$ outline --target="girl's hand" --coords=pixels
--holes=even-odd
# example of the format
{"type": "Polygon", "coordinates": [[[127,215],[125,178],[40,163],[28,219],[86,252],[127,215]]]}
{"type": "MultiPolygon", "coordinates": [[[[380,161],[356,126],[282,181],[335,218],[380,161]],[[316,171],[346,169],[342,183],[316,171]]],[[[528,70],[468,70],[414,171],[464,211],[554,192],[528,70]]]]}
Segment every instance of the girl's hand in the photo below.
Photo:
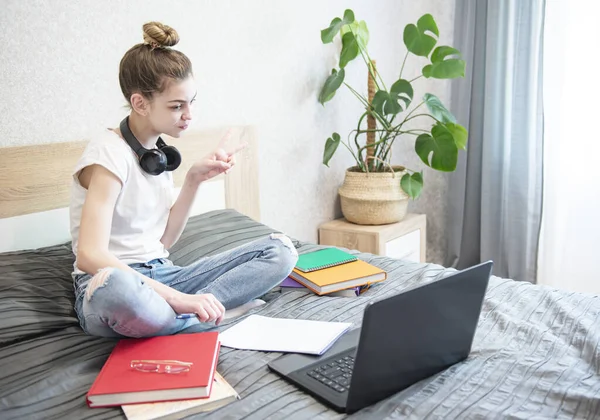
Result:
{"type": "Polygon", "coordinates": [[[227,174],[235,164],[235,159],[234,155],[245,148],[247,144],[239,145],[233,148],[227,145],[232,133],[232,129],[229,129],[219,143],[216,149],[191,167],[188,174],[193,180],[199,183],[203,182],[223,173],[227,174]]]}
{"type": "Polygon", "coordinates": [[[186,294],[182,293],[174,298],[169,303],[175,312],[179,314],[188,313],[192,313],[196,314],[201,322],[210,322],[215,321],[216,325],[219,325],[225,314],[225,307],[211,294],[186,294]]]}

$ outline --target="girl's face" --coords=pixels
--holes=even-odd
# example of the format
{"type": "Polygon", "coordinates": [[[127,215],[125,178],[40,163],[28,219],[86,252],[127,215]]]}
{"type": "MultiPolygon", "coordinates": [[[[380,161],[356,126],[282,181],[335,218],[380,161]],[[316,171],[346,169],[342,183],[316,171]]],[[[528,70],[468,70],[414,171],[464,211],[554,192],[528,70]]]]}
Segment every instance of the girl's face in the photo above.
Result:
{"type": "Polygon", "coordinates": [[[192,118],[192,108],[196,98],[197,92],[194,80],[191,76],[182,81],[178,81],[174,80],[169,82],[166,89],[162,93],[154,94],[152,100],[149,104],[148,120],[153,130],[159,134],[163,133],[169,136],[177,138],[187,129],[192,118]]]}

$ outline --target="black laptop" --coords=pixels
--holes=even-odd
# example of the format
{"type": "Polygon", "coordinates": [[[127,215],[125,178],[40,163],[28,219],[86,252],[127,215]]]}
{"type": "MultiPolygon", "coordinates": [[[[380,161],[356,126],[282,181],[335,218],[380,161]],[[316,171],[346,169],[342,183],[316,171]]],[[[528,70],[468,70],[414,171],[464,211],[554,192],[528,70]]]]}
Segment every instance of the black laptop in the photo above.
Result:
{"type": "Polygon", "coordinates": [[[361,328],[346,333],[322,356],[313,356],[298,354],[287,354],[268,364],[269,368],[338,411],[352,413],[400,391],[467,358],[470,351],[493,264],[489,261],[385,299],[368,303],[365,309],[361,328]]]}

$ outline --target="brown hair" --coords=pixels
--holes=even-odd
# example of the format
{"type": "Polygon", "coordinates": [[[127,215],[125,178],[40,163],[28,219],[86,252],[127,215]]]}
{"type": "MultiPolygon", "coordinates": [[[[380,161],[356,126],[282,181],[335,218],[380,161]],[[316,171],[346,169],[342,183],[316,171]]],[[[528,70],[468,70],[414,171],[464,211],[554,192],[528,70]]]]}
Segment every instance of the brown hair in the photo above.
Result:
{"type": "Polygon", "coordinates": [[[192,65],[187,56],[181,52],[170,48],[178,43],[179,37],[175,29],[157,22],[150,22],[143,25],[143,33],[144,43],[137,44],[127,51],[120,62],[119,73],[119,80],[122,92],[129,103],[132,94],[139,93],[150,100],[154,93],[163,92],[170,80],[183,80],[192,74],[192,65]]]}

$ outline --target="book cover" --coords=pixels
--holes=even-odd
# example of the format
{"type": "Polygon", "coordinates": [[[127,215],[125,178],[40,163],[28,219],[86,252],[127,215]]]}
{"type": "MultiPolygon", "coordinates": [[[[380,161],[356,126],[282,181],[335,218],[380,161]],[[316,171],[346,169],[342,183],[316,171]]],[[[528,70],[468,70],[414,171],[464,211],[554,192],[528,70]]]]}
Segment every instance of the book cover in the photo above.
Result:
{"type": "Polygon", "coordinates": [[[387,273],[381,269],[361,260],[356,261],[308,273],[304,273],[296,269],[293,270],[290,277],[310,289],[317,294],[325,294],[353,287],[361,286],[385,280],[387,277],[387,273]]]}
{"type": "Polygon", "coordinates": [[[327,248],[299,255],[296,265],[296,269],[305,273],[319,270],[343,264],[357,260],[357,257],[337,248],[327,248]]]}
{"type": "Polygon", "coordinates": [[[89,407],[101,407],[137,403],[209,397],[211,391],[220,345],[218,332],[202,332],[204,333],[186,334],[136,339],[122,339],[117,343],[86,396],[89,407]],[[131,360],[173,360],[193,363],[189,371],[180,373],[164,373],[141,371],[131,367],[131,360]]]}
{"type": "MultiPolygon", "coordinates": [[[[358,286],[345,289],[334,292],[328,293],[328,296],[343,297],[356,297],[360,295],[362,290],[361,286],[358,286]]],[[[289,277],[287,277],[279,286],[285,289],[293,289],[297,290],[299,289],[308,291],[312,292],[313,291],[289,277]]]]}
{"type": "Polygon", "coordinates": [[[304,288],[304,286],[300,284],[288,276],[280,283],[280,287],[287,288],[304,288]]]}
{"type": "Polygon", "coordinates": [[[215,372],[213,385],[210,397],[208,398],[161,402],[123,405],[122,409],[128,420],[174,420],[202,412],[212,411],[224,406],[236,400],[239,396],[233,387],[217,372],[215,372]]]}

